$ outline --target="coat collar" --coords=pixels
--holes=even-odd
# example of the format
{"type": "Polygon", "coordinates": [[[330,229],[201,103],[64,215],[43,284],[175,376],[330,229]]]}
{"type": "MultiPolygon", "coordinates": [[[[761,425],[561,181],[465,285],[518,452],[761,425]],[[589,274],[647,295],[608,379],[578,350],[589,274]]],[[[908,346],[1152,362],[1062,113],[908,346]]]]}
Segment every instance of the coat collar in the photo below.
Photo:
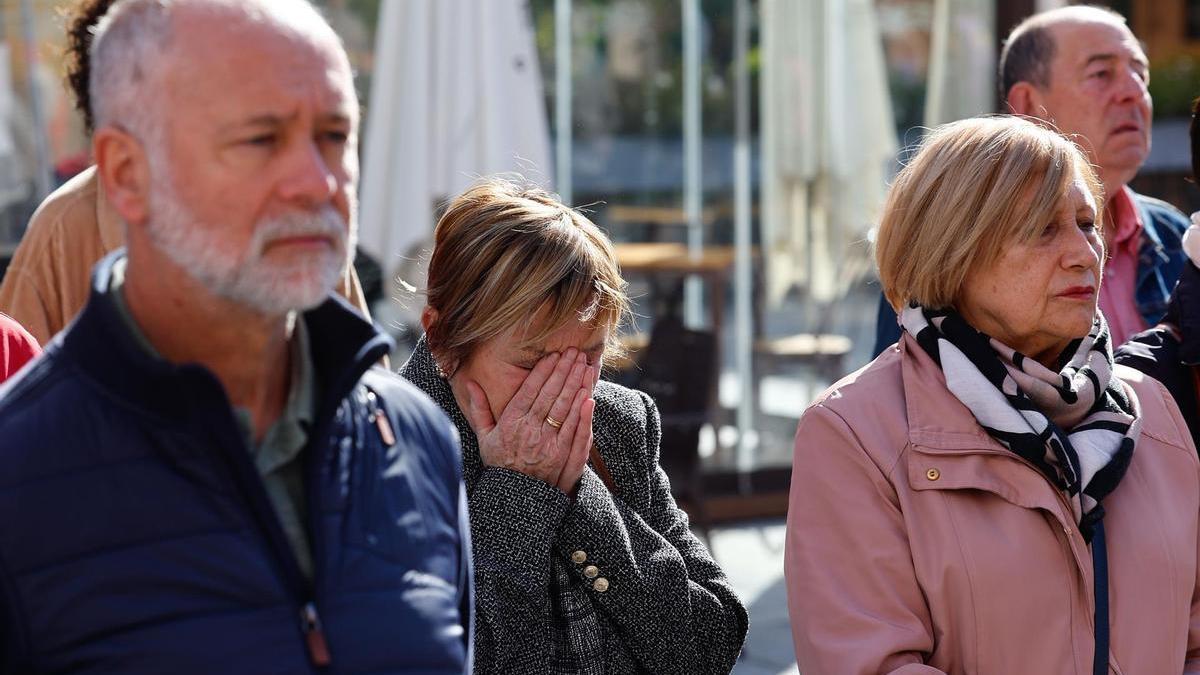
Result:
{"type": "Polygon", "coordinates": [[[909,442],[936,453],[957,454],[991,451],[1012,454],[982,429],[969,409],[948,390],[943,371],[908,333],[903,332],[898,345],[908,424],[909,442]]]}
{"type": "Polygon", "coordinates": [[[989,492],[1023,508],[1041,509],[1053,515],[1063,527],[1072,527],[1077,520],[1077,500],[1070,502],[1036,468],[992,438],[978,423],[971,412],[948,390],[942,370],[905,331],[899,345],[911,457],[906,463],[908,483],[913,490],[979,490],[989,492]]]}
{"type": "MultiPolygon", "coordinates": [[[[230,406],[222,385],[208,369],[198,364],[174,364],[147,354],[133,338],[108,293],[114,263],[124,257],[124,249],[118,249],[101,260],[94,269],[89,300],[79,317],[56,341],[64,356],[88,378],[126,403],[153,416],[176,422],[194,419],[202,423],[214,405],[230,406]]],[[[332,411],[334,401],[340,401],[369,367],[389,351],[392,343],[339,298],[331,296],[326,302],[301,316],[307,328],[317,386],[322,395],[320,411],[332,411]]]]}

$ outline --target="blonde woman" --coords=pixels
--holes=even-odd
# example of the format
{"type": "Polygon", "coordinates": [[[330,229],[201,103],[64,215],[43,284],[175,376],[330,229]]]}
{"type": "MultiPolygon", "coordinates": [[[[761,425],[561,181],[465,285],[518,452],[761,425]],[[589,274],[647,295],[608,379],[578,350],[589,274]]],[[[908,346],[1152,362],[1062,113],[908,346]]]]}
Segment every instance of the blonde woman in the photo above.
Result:
{"type": "Polygon", "coordinates": [[[461,436],[473,540],[476,588],[475,671],[481,673],[553,674],[558,673],[729,673],[739,653],[747,630],[747,613],[708,551],[689,531],[686,515],[674,504],[666,476],[658,466],[659,416],[649,396],[598,379],[605,355],[614,351],[617,327],[628,312],[628,301],[610,242],[591,222],[542,191],[492,179],[454,199],[436,227],[423,322],[426,333],[401,372],[446,410],[461,436]]]}
{"type": "Polygon", "coordinates": [[[960,121],[934,130],[890,190],[877,241],[877,260],[886,296],[901,318],[904,332],[898,345],[832,387],[802,416],[797,433],[785,555],[788,598],[799,669],[806,675],[897,673],[1079,674],[1200,672],[1200,595],[1197,583],[1200,465],[1177,406],[1158,382],[1113,364],[1107,328],[1095,305],[1104,261],[1100,184],[1078,147],[1052,131],[1013,116],[960,121]]]}

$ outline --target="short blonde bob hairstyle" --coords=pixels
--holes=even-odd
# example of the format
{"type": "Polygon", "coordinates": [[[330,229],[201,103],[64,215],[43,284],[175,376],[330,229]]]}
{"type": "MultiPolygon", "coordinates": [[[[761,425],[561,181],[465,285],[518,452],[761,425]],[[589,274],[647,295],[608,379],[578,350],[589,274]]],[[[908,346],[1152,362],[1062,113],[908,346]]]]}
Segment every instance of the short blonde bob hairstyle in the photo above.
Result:
{"type": "Polygon", "coordinates": [[[525,326],[522,344],[536,344],[572,320],[610,328],[606,354],[618,352],[617,329],[630,313],[630,306],[611,241],[591,221],[541,189],[501,178],[487,178],[451,201],[434,231],[434,247],[428,273],[428,307],[437,312],[426,327],[426,340],[444,370],[451,374],[476,348],[516,326],[525,326]]]}
{"type": "Polygon", "coordinates": [[[954,307],[970,270],[988,268],[1014,241],[1028,241],[1054,220],[1057,208],[1077,175],[1084,180],[1098,207],[1096,226],[1102,228],[1103,187],[1079,147],[1050,128],[1017,116],[989,116],[958,121],[938,127],[927,135],[912,161],[900,171],[889,191],[876,241],[876,259],[885,296],[897,313],[913,302],[929,308],[954,307]]]}

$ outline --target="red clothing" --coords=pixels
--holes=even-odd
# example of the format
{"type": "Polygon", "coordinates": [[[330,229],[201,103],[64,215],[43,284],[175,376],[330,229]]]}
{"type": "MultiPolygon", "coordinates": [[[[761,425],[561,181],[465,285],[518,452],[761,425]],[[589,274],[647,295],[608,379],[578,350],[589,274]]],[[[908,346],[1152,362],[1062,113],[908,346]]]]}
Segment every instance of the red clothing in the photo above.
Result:
{"type": "Polygon", "coordinates": [[[1108,323],[1112,345],[1116,346],[1124,343],[1133,335],[1147,328],[1135,302],[1139,250],[1143,225],[1128,187],[1124,187],[1111,198],[1107,214],[1109,227],[1115,227],[1100,288],[1099,305],[1108,323]]]}
{"type": "Polygon", "coordinates": [[[19,324],[7,315],[0,313],[0,382],[4,381],[21,369],[25,364],[41,353],[41,349],[36,340],[19,324]]]}

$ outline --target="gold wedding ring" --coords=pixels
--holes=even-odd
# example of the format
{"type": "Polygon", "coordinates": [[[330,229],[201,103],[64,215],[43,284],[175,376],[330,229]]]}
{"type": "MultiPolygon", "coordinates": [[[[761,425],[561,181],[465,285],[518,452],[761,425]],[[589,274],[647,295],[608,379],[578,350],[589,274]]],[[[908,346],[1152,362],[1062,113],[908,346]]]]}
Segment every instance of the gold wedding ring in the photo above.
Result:
{"type": "Polygon", "coordinates": [[[547,415],[545,422],[552,426],[552,427],[556,429],[561,428],[562,422],[555,419],[551,416],[547,415]]]}

